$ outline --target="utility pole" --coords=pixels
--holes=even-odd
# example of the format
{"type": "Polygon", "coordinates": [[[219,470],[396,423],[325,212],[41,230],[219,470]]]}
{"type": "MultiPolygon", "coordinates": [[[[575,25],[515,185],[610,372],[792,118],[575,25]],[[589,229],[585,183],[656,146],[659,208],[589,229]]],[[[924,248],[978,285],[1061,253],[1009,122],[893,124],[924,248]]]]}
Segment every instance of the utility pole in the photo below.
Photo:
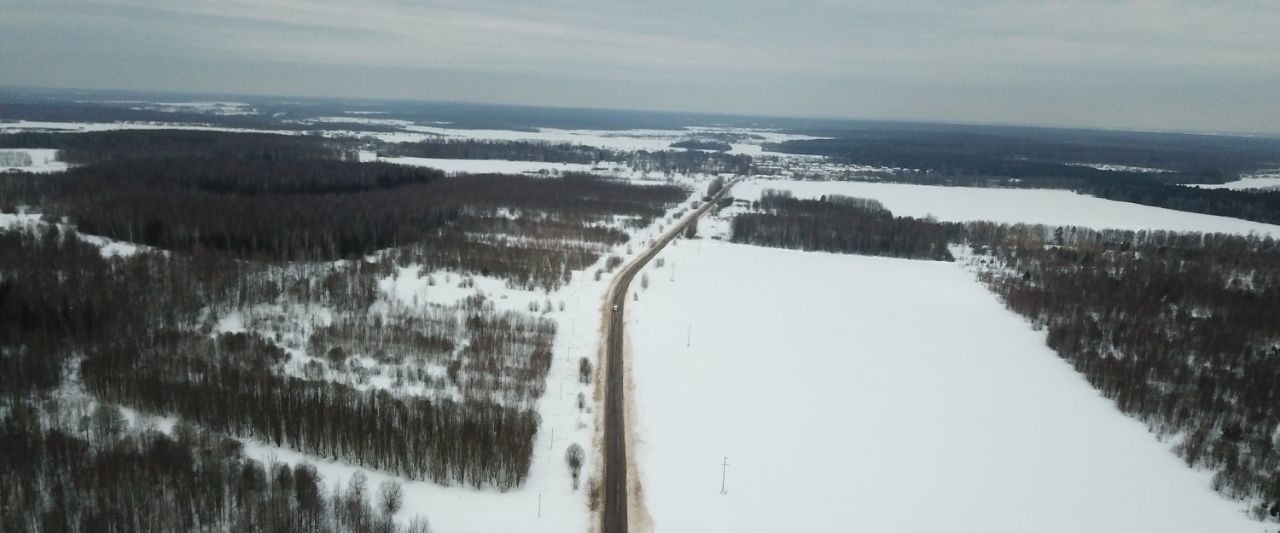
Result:
{"type": "Polygon", "coordinates": [[[538,496],[538,512],[537,517],[540,518],[541,516],[541,511],[542,493],[540,492],[538,496]]]}
{"type": "Polygon", "coordinates": [[[673,261],[671,271],[670,281],[673,282],[675,281],[675,273],[676,265],[673,261]]]}
{"type": "Polygon", "coordinates": [[[691,345],[691,321],[688,326],[686,348],[689,348],[691,345]]]}
{"type": "Polygon", "coordinates": [[[726,476],[728,463],[727,462],[727,455],[722,464],[722,487],[720,492],[723,496],[727,494],[725,483],[726,476]]]}

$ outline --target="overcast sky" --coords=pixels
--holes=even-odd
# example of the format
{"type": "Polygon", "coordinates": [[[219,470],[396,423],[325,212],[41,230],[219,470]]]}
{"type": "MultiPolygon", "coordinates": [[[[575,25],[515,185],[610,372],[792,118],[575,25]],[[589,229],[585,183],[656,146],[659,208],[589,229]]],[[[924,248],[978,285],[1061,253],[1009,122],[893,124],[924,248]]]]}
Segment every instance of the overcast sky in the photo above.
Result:
{"type": "Polygon", "coordinates": [[[1163,1],[723,0],[684,1],[542,0],[0,0],[0,85],[422,99],[753,114],[1068,125],[1155,129],[1280,133],[1280,0],[1163,1]]]}

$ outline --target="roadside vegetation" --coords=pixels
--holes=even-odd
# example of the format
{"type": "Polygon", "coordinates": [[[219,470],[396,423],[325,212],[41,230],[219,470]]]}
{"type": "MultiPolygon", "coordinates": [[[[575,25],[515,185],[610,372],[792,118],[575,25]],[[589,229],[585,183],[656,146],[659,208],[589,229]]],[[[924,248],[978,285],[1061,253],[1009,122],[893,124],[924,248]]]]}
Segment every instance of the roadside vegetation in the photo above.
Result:
{"type": "MultiPolygon", "coordinates": [[[[626,229],[645,226],[689,194],[674,185],[637,186],[587,175],[546,178],[486,174],[449,179],[437,170],[353,162],[346,149],[319,138],[208,133],[142,134],[66,140],[81,166],[39,181],[19,172],[0,178],[6,206],[44,213],[44,221],[0,228],[0,436],[14,451],[0,471],[3,530],[49,530],[93,524],[123,530],[259,529],[396,531],[393,489],[378,497],[385,509],[375,509],[362,485],[329,497],[305,467],[265,466],[244,457],[233,437],[437,484],[511,490],[527,480],[538,426],[537,401],[544,393],[557,330],[550,301],[526,311],[502,310],[477,293],[452,303],[404,301],[383,289],[383,281],[418,271],[427,284],[469,289],[480,276],[502,279],[512,288],[552,290],[629,238],[626,229]],[[146,428],[120,420],[123,408],[176,429],[146,428]],[[136,245],[125,255],[103,255],[101,237],[136,245]],[[9,460],[45,465],[37,475],[9,460]],[[86,467],[99,474],[64,483],[86,467]],[[116,142],[142,143],[113,153],[116,142]],[[94,159],[96,149],[115,155],[94,159]]],[[[425,522],[401,522],[414,531],[426,531],[425,522]]]]}

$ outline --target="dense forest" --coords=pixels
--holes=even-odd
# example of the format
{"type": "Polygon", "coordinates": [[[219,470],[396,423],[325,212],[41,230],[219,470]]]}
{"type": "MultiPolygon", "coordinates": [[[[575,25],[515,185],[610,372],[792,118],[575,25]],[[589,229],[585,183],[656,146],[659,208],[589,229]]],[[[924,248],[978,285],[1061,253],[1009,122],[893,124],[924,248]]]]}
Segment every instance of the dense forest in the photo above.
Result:
{"type": "Polygon", "coordinates": [[[0,421],[0,501],[0,531],[65,532],[292,531],[322,533],[356,531],[430,533],[425,517],[414,518],[403,528],[392,517],[402,506],[402,489],[395,483],[380,484],[374,497],[362,476],[354,476],[343,489],[326,490],[325,479],[309,464],[262,463],[244,456],[240,441],[218,436],[186,423],[177,424],[170,435],[155,429],[130,425],[117,409],[101,404],[64,427],[49,420],[66,414],[45,412],[24,406],[7,412],[0,421]]]}
{"type": "Polygon", "coordinates": [[[652,152],[640,151],[631,153],[627,162],[632,169],[668,174],[679,173],[706,173],[710,174],[727,173],[741,175],[750,175],[752,161],[751,157],[743,154],[729,154],[718,152],[709,152],[697,150],[677,150],[652,152]]]}
{"type": "Polygon", "coordinates": [[[736,215],[732,223],[732,242],[803,250],[949,261],[953,259],[947,248],[947,227],[937,222],[906,217],[896,217],[877,201],[833,195],[816,200],[794,199],[788,192],[767,190],[754,205],[755,211],[736,215]]]}
{"type": "Polygon", "coordinates": [[[733,148],[729,143],[712,139],[687,139],[672,143],[670,147],[691,150],[703,150],[721,152],[727,152],[733,148]]]}
{"type": "Polygon", "coordinates": [[[781,152],[828,156],[844,162],[866,165],[927,171],[945,178],[960,176],[1007,178],[1152,178],[1169,183],[1208,183],[1230,181],[1239,173],[1280,166],[1280,141],[1273,138],[1178,134],[1115,132],[1012,127],[900,125],[896,127],[834,130],[811,132],[828,138],[765,144],[765,150],[781,152]],[[1162,170],[1167,172],[1139,172],[1095,169],[1081,164],[1106,164],[1162,170]]]}
{"type": "Polygon", "coordinates": [[[1174,439],[1176,452],[1188,465],[1212,469],[1214,488],[1227,496],[1259,502],[1254,515],[1280,517],[1280,388],[1280,276],[1280,244],[1270,238],[1152,232],[1098,231],[1070,227],[1010,226],[976,223],[963,227],[964,237],[979,255],[982,279],[1014,310],[1047,331],[1048,345],[1124,412],[1145,422],[1155,433],[1174,439]]]}
{"type": "Polygon", "coordinates": [[[51,138],[67,138],[56,145],[88,163],[61,174],[34,179],[20,172],[0,176],[1,209],[13,210],[22,205],[39,206],[49,218],[67,217],[80,231],[184,253],[216,252],[240,259],[306,261],[351,258],[390,248],[428,266],[502,276],[524,286],[556,287],[571,270],[585,267],[601,254],[602,248],[626,240],[620,225],[643,226],[687,194],[675,186],[638,186],[576,173],[553,179],[499,175],[478,175],[453,180],[437,170],[344,160],[349,147],[316,137],[168,131],[64,135],[26,133],[0,137],[0,145],[47,145],[51,138]]]}
{"type": "Polygon", "coordinates": [[[313,159],[353,159],[354,144],[349,141],[336,140],[315,136],[180,130],[116,130],[73,134],[32,132],[0,134],[0,148],[57,148],[61,160],[78,165],[127,160],[191,157],[195,158],[275,161],[313,159]]]}
{"type": "MultiPolygon", "coordinates": [[[[0,232],[0,270],[5,276],[0,286],[0,346],[4,348],[0,396],[18,404],[33,395],[47,395],[69,380],[80,380],[98,398],[159,414],[177,415],[225,434],[259,438],[279,445],[433,481],[484,484],[507,488],[520,484],[527,470],[532,436],[537,426],[530,404],[542,393],[554,330],[553,324],[495,312],[481,304],[459,310],[466,318],[467,345],[442,356],[458,362],[459,379],[508,382],[522,379],[525,392],[502,408],[485,395],[464,402],[397,397],[382,391],[358,390],[325,380],[301,380],[283,373],[287,355],[275,344],[253,335],[210,336],[188,332],[209,330],[210,310],[223,309],[223,314],[242,306],[294,298],[269,287],[284,281],[268,279],[251,286],[240,276],[267,277],[248,266],[214,258],[191,259],[156,253],[105,260],[96,247],[50,227],[44,234],[23,230],[0,232]],[[211,301],[210,296],[234,294],[241,302],[211,301]]],[[[330,303],[335,313],[361,304],[359,298],[341,298],[347,291],[341,283],[327,281],[296,304],[330,303]]],[[[335,346],[321,338],[317,340],[330,364],[340,366],[348,362],[331,354],[335,346]]],[[[350,356],[373,356],[369,351],[353,349],[350,356]]],[[[350,314],[368,314],[356,306],[350,314]]]]}
{"type": "MultiPolygon", "coordinates": [[[[324,482],[307,466],[262,465],[243,456],[232,436],[419,480],[509,491],[527,479],[539,422],[535,406],[545,390],[556,332],[550,299],[523,312],[499,310],[479,292],[453,304],[402,301],[380,288],[387,278],[418,271],[426,284],[473,288],[475,275],[495,276],[516,287],[550,290],[628,239],[627,229],[648,224],[690,193],[673,185],[634,185],[583,174],[544,179],[496,174],[448,178],[436,170],[350,161],[350,146],[315,137],[171,131],[70,135],[22,134],[0,137],[6,145],[56,145],[79,162],[67,173],[39,176],[17,173],[0,176],[1,209],[32,209],[44,218],[0,228],[0,436],[14,459],[42,464],[38,473],[5,461],[0,477],[3,530],[173,531],[177,530],[398,531],[380,488],[378,510],[369,503],[370,490],[358,483],[326,496],[324,482]],[[117,406],[151,417],[180,420],[176,429],[131,427],[117,406]],[[144,246],[123,255],[104,256],[99,235],[144,246]],[[239,325],[224,331],[224,318],[239,325]]],[[[426,531],[425,522],[411,522],[409,530],[426,531]]]]}
{"type": "Polygon", "coordinates": [[[518,161],[532,161],[562,163],[593,164],[603,161],[622,161],[626,154],[611,150],[567,143],[550,143],[526,141],[496,141],[469,139],[439,139],[408,143],[380,143],[377,147],[378,155],[384,157],[413,157],[451,159],[494,159],[518,161]]]}

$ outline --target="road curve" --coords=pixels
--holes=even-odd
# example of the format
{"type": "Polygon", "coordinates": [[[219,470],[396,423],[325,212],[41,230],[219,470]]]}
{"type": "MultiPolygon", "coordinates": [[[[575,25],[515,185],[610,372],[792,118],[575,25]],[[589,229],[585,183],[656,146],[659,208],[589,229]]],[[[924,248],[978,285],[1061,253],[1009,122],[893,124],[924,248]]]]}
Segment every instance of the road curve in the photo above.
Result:
{"type": "Polygon", "coordinates": [[[625,371],[623,349],[625,305],[631,282],[639,271],[671,241],[708,211],[742,178],[729,180],[712,201],[706,202],[671,228],[639,255],[625,265],[611,283],[604,308],[605,340],[605,384],[604,455],[602,479],[604,497],[600,533],[628,533],[628,481],[627,442],[625,412],[625,371]]]}

